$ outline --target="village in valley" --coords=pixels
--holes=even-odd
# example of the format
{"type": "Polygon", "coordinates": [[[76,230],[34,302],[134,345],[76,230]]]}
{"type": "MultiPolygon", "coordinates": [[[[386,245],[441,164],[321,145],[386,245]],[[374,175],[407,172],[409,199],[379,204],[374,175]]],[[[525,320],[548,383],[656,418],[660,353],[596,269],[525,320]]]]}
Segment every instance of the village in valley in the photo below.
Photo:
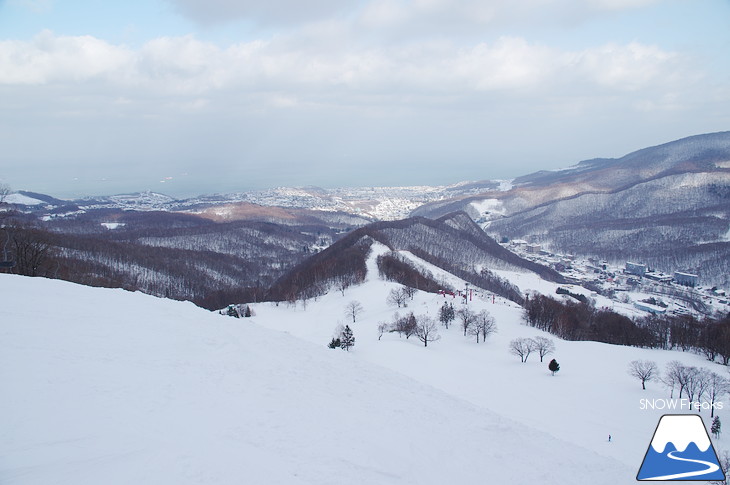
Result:
{"type": "Polygon", "coordinates": [[[571,284],[561,286],[557,292],[570,299],[570,293],[583,295],[600,307],[607,307],[629,316],[642,316],[653,314],[689,315],[700,318],[727,315],[730,311],[730,302],[726,290],[710,284],[701,285],[703,276],[682,271],[659,270],[638,262],[627,261],[623,265],[592,257],[584,258],[569,254],[556,254],[537,244],[532,244],[522,239],[501,242],[503,246],[529,260],[549,266],[563,275],[571,284]]]}

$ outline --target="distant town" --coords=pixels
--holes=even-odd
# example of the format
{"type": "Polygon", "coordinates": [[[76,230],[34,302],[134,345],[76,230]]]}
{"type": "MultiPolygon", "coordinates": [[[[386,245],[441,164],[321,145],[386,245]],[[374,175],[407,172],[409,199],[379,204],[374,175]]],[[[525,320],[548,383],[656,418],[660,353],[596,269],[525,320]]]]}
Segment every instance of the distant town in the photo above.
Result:
{"type": "Polygon", "coordinates": [[[730,312],[730,301],[725,290],[712,285],[700,286],[700,275],[679,271],[670,274],[658,271],[642,263],[628,261],[623,265],[619,265],[595,258],[582,259],[570,254],[556,254],[544,249],[541,245],[530,243],[524,240],[502,241],[503,246],[529,260],[549,266],[563,275],[568,281],[591,291],[593,296],[600,295],[618,303],[631,304],[636,311],[659,315],[663,314],[705,316],[724,315],[730,312]]]}

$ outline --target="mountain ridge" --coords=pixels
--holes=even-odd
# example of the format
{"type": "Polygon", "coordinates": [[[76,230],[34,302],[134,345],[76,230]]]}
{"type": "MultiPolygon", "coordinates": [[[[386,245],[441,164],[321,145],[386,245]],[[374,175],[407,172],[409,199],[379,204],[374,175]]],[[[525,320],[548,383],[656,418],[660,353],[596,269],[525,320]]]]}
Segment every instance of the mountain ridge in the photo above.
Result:
{"type": "Polygon", "coordinates": [[[617,263],[628,260],[638,260],[667,271],[685,271],[699,274],[706,283],[730,285],[729,269],[730,249],[727,236],[730,226],[730,131],[689,137],[636,151],[616,159],[591,159],[562,170],[539,172],[515,179],[511,190],[435,202],[420,207],[412,214],[435,218],[456,210],[464,210],[494,238],[525,239],[559,252],[599,257],[617,263]]]}
{"type": "MultiPolygon", "coordinates": [[[[535,273],[548,281],[563,282],[564,278],[557,272],[545,266],[524,259],[504,248],[486,234],[464,212],[456,212],[436,220],[420,217],[414,217],[397,221],[379,221],[354,230],[329,247],[296,266],[273,284],[270,294],[272,298],[281,300],[302,297],[312,297],[324,293],[329,286],[336,284],[346,287],[363,281],[365,274],[365,263],[372,241],[376,241],[388,247],[391,252],[407,251],[425,261],[471,282],[476,285],[516,301],[522,300],[519,292],[507,287],[501,287],[499,279],[491,273],[491,269],[504,269],[535,273]]],[[[438,282],[432,281],[432,288],[438,288],[438,282]]]]}

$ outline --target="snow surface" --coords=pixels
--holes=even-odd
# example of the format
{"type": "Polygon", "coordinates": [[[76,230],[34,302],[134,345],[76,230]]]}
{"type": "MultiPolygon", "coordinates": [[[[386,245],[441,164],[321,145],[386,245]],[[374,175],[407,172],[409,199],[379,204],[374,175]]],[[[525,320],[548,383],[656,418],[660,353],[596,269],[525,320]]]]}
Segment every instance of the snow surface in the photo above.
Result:
{"type": "Polygon", "coordinates": [[[498,190],[501,191],[508,191],[514,188],[514,182],[513,178],[508,180],[498,180],[499,184],[499,186],[498,190]]]}
{"type": "Polygon", "coordinates": [[[0,482],[4,484],[232,484],[249,483],[298,484],[587,483],[616,483],[614,478],[629,473],[620,463],[527,427],[429,385],[371,363],[356,352],[334,351],[261,326],[198,309],[191,304],[159,299],[137,293],[85,287],[59,281],[0,275],[0,290],[5,297],[0,314],[0,384],[4,392],[0,405],[0,482]]]}
{"type": "Polygon", "coordinates": [[[100,224],[108,229],[113,230],[126,225],[125,223],[113,222],[104,222],[100,224]]]}
{"type": "MultiPolygon", "coordinates": [[[[489,337],[487,343],[479,343],[464,336],[457,323],[447,330],[440,328],[441,339],[425,348],[415,337],[407,340],[394,334],[385,334],[379,342],[377,328],[380,322],[391,321],[394,313],[412,312],[437,318],[439,308],[445,301],[452,301],[457,309],[461,307],[460,300],[419,292],[405,310],[387,306],[385,302],[388,292],[400,285],[375,279],[371,267],[366,284],[348,289],[344,296],[335,292],[296,307],[266,303],[254,305],[256,322],[324,346],[329,341],[337,324],[350,324],[358,341],[353,351],[360,358],[391,369],[465,400],[485,410],[550,435],[556,442],[568,442],[619,462],[611,476],[614,483],[633,483],[660,416],[667,410],[644,408],[641,399],[664,400],[671,396],[657,381],[647,382],[647,391],[642,391],[640,382],[626,373],[629,363],[638,359],[655,361],[662,371],[670,360],[679,360],[687,365],[704,366],[722,375],[727,371],[724,367],[710,363],[695,354],[618,346],[594,342],[567,342],[522,324],[522,308],[506,300],[483,292],[468,305],[476,311],[486,309],[496,320],[498,333],[489,337]],[[557,351],[542,363],[534,353],[525,364],[508,352],[509,343],[513,338],[543,336],[554,339],[557,351]],[[354,324],[344,313],[345,304],[353,300],[359,301],[365,309],[354,324]],[[554,377],[547,369],[547,364],[554,356],[562,368],[554,377]],[[610,433],[613,442],[606,442],[610,433]]],[[[555,296],[556,284],[544,281],[533,275],[497,271],[500,275],[525,288],[555,296]]],[[[400,254],[433,272],[437,279],[443,276],[425,262],[406,252],[400,254]]],[[[458,288],[464,288],[464,283],[452,276],[447,282],[458,288]]],[[[593,476],[586,483],[596,483],[597,477],[593,476]]],[[[376,244],[373,257],[381,252],[376,244]]]]}
{"type": "Polygon", "coordinates": [[[477,211],[480,216],[486,213],[491,214],[502,216],[506,215],[506,209],[502,200],[496,199],[482,199],[484,200],[475,201],[471,202],[471,206],[477,211]]]}
{"type": "MultiPolygon", "coordinates": [[[[646,391],[625,370],[634,359],[654,359],[661,367],[674,358],[691,365],[706,365],[697,355],[555,339],[556,353],[541,363],[535,354],[524,364],[507,352],[510,339],[545,334],[521,324],[521,309],[513,303],[481,292],[469,305],[475,310],[486,309],[495,317],[499,330],[483,344],[464,337],[458,325],[440,331],[442,338],[425,348],[419,341],[386,334],[378,340],[377,323],[390,320],[397,309],[386,305],[387,293],[398,285],[378,279],[374,259],[386,249],[375,243],[365,284],[297,305],[253,303],[254,318],[236,319],[200,309],[192,305],[119,290],[88,288],[60,281],[0,274],[0,388],[4,389],[0,405],[0,484],[229,484],[252,483],[293,484],[484,484],[632,484],[662,411],[641,411],[640,399],[668,398],[668,392],[652,381],[646,391]],[[352,326],[357,343],[350,353],[326,348],[337,324],[352,326]],[[355,299],[365,308],[355,323],[344,314],[344,306],[355,299]],[[562,368],[554,377],[547,369],[547,361],[555,356],[562,368]]],[[[418,292],[405,310],[434,317],[446,297],[418,292]]],[[[460,301],[447,297],[459,309],[460,301]]]]}
{"type": "Polygon", "coordinates": [[[27,205],[29,206],[34,205],[39,205],[44,203],[43,201],[33,198],[24,195],[19,193],[13,193],[6,196],[5,202],[10,204],[27,205]]]}

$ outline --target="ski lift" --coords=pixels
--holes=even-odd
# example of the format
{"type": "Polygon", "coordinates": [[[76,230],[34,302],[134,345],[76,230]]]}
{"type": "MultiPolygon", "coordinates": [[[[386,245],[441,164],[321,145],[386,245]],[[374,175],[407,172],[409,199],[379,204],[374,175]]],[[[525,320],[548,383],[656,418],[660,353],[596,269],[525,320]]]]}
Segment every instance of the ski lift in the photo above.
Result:
{"type": "Polygon", "coordinates": [[[16,262],[8,257],[7,247],[10,241],[10,233],[6,230],[6,239],[3,250],[3,259],[0,263],[0,269],[9,269],[15,266],[16,262]]]}

